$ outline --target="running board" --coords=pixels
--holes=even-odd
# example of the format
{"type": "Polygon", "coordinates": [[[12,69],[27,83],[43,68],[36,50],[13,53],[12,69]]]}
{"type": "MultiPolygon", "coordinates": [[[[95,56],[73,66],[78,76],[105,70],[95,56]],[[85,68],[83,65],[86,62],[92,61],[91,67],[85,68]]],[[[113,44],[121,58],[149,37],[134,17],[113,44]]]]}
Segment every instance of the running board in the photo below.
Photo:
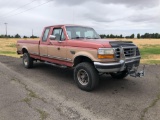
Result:
{"type": "Polygon", "coordinates": [[[43,62],[46,64],[50,65],[61,68],[67,68],[67,66],[56,64],[55,64],[48,62],[43,62]]]}

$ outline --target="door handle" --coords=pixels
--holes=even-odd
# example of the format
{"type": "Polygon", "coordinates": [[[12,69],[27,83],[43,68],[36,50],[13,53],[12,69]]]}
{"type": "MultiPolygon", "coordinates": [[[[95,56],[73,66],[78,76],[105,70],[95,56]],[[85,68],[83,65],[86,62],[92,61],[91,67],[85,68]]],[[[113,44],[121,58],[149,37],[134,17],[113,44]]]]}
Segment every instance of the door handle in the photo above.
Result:
{"type": "Polygon", "coordinates": [[[48,45],[53,45],[52,42],[49,42],[48,45]]]}
{"type": "Polygon", "coordinates": [[[59,46],[57,49],[58,50],[60,50],[59,46]]]}

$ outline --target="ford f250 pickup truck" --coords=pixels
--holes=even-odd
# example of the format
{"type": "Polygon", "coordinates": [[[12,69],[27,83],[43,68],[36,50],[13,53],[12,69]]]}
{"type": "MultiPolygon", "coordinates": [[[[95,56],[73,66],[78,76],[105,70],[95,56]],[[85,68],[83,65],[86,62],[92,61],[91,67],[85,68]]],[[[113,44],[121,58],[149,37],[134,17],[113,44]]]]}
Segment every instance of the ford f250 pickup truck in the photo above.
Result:
{"type": "Polygon", "coordinates": [[[17,54],[23,54],[23,64],[25,68],[32,68],[34,61],[38,60],[47,63],[53,64],[58,66],[62,66],[69,67],[74,69],[74,78],[75,82],[79,88],[86,91],[90,91],[94,89],[98,85],[99,79],[99,74],[110,74],[112,78],[118,79],[122,79],[129,75],[136,77],[144,76],[144,71],[137,72],[137,68],[140,62],[140,53],[138,47],[131,42],[125,41],[117,41],[113,40],[101,39],[100,37],[93,28],[84,26],[74,25],[56,25],[50,26],[44,28],[42,35],[39,41],[33,40],[21,40],[17,41],[17,54]]]}

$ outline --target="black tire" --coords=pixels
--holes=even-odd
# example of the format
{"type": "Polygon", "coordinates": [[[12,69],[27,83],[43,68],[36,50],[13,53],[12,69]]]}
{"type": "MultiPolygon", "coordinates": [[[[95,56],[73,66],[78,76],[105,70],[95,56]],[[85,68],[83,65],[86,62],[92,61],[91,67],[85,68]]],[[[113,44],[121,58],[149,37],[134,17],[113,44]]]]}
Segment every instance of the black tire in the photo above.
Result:
{"type": "Polygon", "coordinates": [[[128,71],[126,70],[123,71],[114,73],[110,73],[110,74],[112,77],[113,78],[118,79],[122,79],[128,76],[128,71]]]}
{"type": "Polygon", "coordinates": [[[29,53],[24,53],[23,56],[23,64],[25,68],[32,68],[33,66],[33,60],[30,56],[29,53]]]}
{"type": "Polygon", "coordinates": [[[79,88],[85,91],[90,91],[94,89],[98,86],[99,81],[99,77],[97,72],[95,68],[92,64],[85,62],[79,64],[75,67],[74,72],[74,79],[76,83],[79,88]]]}

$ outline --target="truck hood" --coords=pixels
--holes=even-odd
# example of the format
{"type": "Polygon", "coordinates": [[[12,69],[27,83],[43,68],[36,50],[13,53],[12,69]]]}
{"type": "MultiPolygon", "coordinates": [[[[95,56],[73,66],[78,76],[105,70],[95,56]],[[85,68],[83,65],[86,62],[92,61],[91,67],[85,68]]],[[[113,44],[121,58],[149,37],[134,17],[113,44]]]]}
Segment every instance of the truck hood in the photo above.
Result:
{"type": "Polygon", "coordinates": [[[109,42],[111,41],[115,41],[115,40],[101,39],[74,39],[76,40],[72,39],[74,40],[68,40],[68,46],[78,47],[91,48],[95,49],[102,48],[111,48],[111,46],[109,42]]]}

